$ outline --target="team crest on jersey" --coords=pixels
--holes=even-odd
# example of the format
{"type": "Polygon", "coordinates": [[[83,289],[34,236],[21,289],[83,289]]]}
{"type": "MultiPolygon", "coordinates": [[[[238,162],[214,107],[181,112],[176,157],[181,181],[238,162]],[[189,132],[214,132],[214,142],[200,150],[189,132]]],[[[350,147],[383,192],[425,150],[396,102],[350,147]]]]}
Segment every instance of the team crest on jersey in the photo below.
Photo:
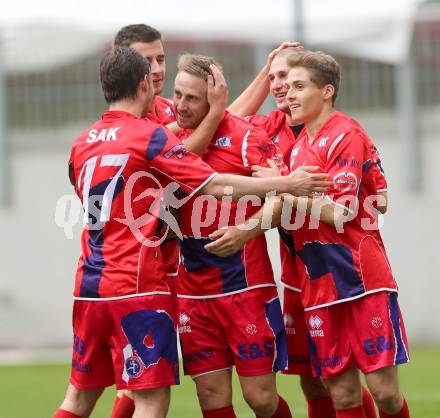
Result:
{"type": "Polygon", "coordinates": [[[232,145],[232,137],[228,136],[224,136],[224,137],[217,138],[215,142],[215,145],[221,147],[231,147],[232,145]]]}
{"type": "Polygon", "coordinates": [[[172,111],[171,107],[167,107],[165,110],[165,113],[169,116],[173,116],[174,114],[173,109],[172,111]]]}
{"type": "Polygon", "coordinates": [[[326,146],[328,139],[329,141],[329,136],[325,136],[327,137],[322,137],[319,142],[318,147],[320,148],[324,148],[326,146]]]}
{"type": "Polygon", "coordinates": [[[164,157],[168,159],[174,156],[175,156],[180,159],[182,159],[188,152],[184,145],[182,144],[178,144],[173,147],[164,154],[164,157]]]}
{"type": "Polygon", "coordinates": [[[323,324],[323,320],[318,316],[314,315],[309,318],[309,319],[310,333],[311,337],[320,337],[324,336],[324,332],[321,328],[323,324]]]}
{"type": "Polygon", "coordinates": [[[348,192],[352,191],[356,189],[358,184],[356,176],[352,173],[347,171],[339,173],[335,175],[333,181],[335,190],[341,193],[348,192]]]}
{"type": "Polygon", "coordinates": [[[179,316],[179,334],[186,333],[190,333],[191,331],[191,325],[188,324],[190,320],[190,316],[185,312],[181,312],[179,316]]]}

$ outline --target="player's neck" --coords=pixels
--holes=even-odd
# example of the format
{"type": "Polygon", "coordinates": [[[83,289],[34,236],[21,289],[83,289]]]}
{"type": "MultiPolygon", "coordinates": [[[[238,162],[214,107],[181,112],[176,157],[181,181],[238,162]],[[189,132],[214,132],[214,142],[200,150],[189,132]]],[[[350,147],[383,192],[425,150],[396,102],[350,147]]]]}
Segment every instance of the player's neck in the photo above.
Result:
{"type": "Polygon", "coordinates": [[[325,106],[316,118],[315,118],[309,122],[305,123],[305,127],[307,132],[308,139],[310,145],[314,140],[314,139],[322,127],[333,114],[334,114],[335,110],[332,106],[325,106]]]}
{"type": "Polygon", "coordinates": [[[126,112],[131,114],[139,118],[141,118],[145,116],[144,106],[140,103],[134,101],[120,100],[122,101],[115,102],[111,104],[110,103],[109,110],[117,110],[126,112]]]}
{"type": "Polygon", "coordinates": [[[155,115],[156,116],[157,116],[155,102],[156,94],[151,101],[148,108],[148,112],[149,112],[155,115]]]}
{"type": "Polygon", "coordinates": [[[298,124],[294,122],[290,114],[290,110],[289,109],[289,113],[285,113],[286,115],[286,121],[288,125],[292,127],[293,126],[297,125],[298,124]]]}

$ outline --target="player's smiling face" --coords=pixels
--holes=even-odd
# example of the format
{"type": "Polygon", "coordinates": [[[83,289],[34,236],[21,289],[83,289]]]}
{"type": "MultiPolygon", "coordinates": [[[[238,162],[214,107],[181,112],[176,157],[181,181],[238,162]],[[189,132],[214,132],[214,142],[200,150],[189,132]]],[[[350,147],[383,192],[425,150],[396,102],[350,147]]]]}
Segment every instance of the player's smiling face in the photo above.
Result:
{"type": "Polygon", "coordinates": [[[323,110],[326,100],[331,100],[333,93],[332,86],[327,85],[321,88],[316,83],[311,80],[309,71],[303,67],[293,67],[288,74],[287,83],[288,87],[287,100],[293,122],[297,124],[309,123],[317,118],[323,110]]]}
{"type": "Polygon", "coordinates": [[[173,100],[176,113],[176,119],[179,127],[186,129],[195,129],[200,123],[209,111],[209,106],[207,98],[207,82],[201,78],[183,71],[179,71],[175,79],[173,100]]]}
{"type": "Polygon", "coordinates": [[[286,95],[288,90],[288,87],[286,83],[288,74],[290,69],[287,64],[286,57],[275,57],[272,62],[268,75],[269,80],[270,84],[270,91],[278,109],[286,113],[290,112],[288,103],[286,99],[286,95]]]}
{"type": "Polygon", "coordinates": [[[158,95],[162,92],[166,69],[164,49],[161,40],[157,40],[155,41],[146,43],[142,42],[137,42],[130,44],[130,47],[134,49],[148,60],[151,66],[151,74],[154,90],[154,94],[158,95]]]}

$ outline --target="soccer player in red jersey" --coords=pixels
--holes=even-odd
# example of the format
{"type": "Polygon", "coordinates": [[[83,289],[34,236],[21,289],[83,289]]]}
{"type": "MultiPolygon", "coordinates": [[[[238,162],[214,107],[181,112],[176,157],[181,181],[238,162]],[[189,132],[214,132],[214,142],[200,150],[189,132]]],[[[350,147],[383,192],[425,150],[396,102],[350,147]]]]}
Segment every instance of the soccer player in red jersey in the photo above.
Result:
{"type": "Polygon", "coordinates": [[[292,170],[302,165],[317,165],[334,180],[330,191],[316,198],[289,198],[290,203],[305,216],[305,223],[293,233],[301,284],[301,293],[310,340],[312,363],[315,375],[322,376],[334,401],[337,417],[365,417],[361,404],[361,388],[358,369],[363,372],[381,417],[408,418],[409,411],[398,384],[397,365],[409,362],[405,330],[397,300],[397,286],[392,274],[379,231],[373,219],[374,200],[378,192],[371,141],[361,126],[346,115],[335,110],[334,105],[339,86],[340,74],[339,66],[333,58],[320,52],[298,52],[287,57],[290,70],[287,81],[289,88],[287,96],[293,122],[305,124],[305,128],[292,148],[287,162],[292,170]],[[313,227],[314,219],[320,221],[313,227]]]}
{"type": "MultiPolygon", "coordinates": [[[[243,249],[225,258],[210,255],[203,247],[210,242],[209,234],[222,226],[234,224],[237,216],[248,217],[258,209],[243,201],[241,207],[227,202],[205,202],[207,208],[192,200],[179,209],[179,213],[182,224],[183,239],[181,244],[182,266],[176,285],[179,307],[179,329],[185,373],[192,376],[196,385],[200,404],[204,417],[233,417],[231,368],[235,366],[240,379],[244,398],[257,415],[263,417],[291,417],[287,403],[276,392],[275,373],[287,366],[286,340],[281,311],[264,236],[249,241],[243,249]],[[199,212],[205,221],[196,226],[191,221],[199,212]]],[[[226,113],[203,156],[204,161],[219,172],[251,176],[251,165],[265,163],[268,158],[279,158],[276,148],[264,130],[255,127],[239,118],[226,113]]],[[[209,57],[186,54],[180,57],[174,89],[174,101],[178,125],[185,129],[180,136],[184,139],[202,120],[210,107],[206,99],[207,81],[211,66],[215,61],[209,57]]]]}
{"type": "Polygon", "coordinates": [[[166,74],[166,66],[165,55],[161,33],[156,29],[150,26],[143,24],[128,25],[120,29],[116,35],[113,43],[114,47],[130,47],[134,49],[147,59],[151,66],[151,75],[153,83],[154,93],[154,98],[147,113],[146,117],[152,121],[165,125],[175,121],[175,115],[173,105],[171,100],[161,97],[161,95],[166,74]]]}
{"type": "MultiPolygon", "coordinates": [[[[310,361],[310,357],[307,336],[308,332],[305,326],[304,313],[301,302],[299,277],[296,266],[295,253],[293,238],[289,233],[280,227],[281,281],[284,288],[284,301],[283,305],[284,321],[287,332],[289,368],[281,373],[300,375],[300,383],[308,403],[308,418],[331,418],[335,416],[333,403],[320,378],[313,376],[310,361]]],[[[246,117],[251,123],[261,127],[267,131],[284,155],[288,153],[304,125],[296,125],[290,115],[290,110],[286,99],[287,87],[286,82],[289,69],[286,57],[301,49],[298,44],[285,42],[270,54],[266,65],[250,86],[229,108],[233,112],[242,114],[249,110],[255,110],[261,105],[267,91],[270,91],[277,107],[274,111],[270,112],[268,116],[258,115],[246,117]]],[[[218,255],[228,255],[239,250],[248,240],[255,236],[257,229],[253,230],[232,227],[227,230],[223,229],[215,232],[211,237],[219,240],[207,246],[208,250],[218,255]]],[[[376,185],[383,196],[383,202],[386,202],[386,183],[375,148],[372,145],[372,156],[375,166],[376,185]]],[[[373,401],[368,391],[363,387],[363,405],[367,418],[372,418],[376,417],[373,401]]],[[[266,170],[262,167],[254,167],[258,176],[271,175],[270,170],[266,170]]],[[[383,213],[386,209],[386,203],[379,208],[383,213]]],[[[265,232],[261,229],[259,233],[265,232]]]]}
{"type": "Polygon", "coordinates": [[[69,165],[69,176],[84,207],[86,224],[82,236],[82,250],[75,279],[73,318],[74,339],[70,383],[64,400],[54,417],[87,418],[105,387],[116,384],[118,389],[129,389],[133,391],[136,408],[133,417],[164,417],[168,409],[171,385],[178,383],[178,364],[175,328],[175,307],[168,283],[157,236],[162,210],[163,185],[177,185],[190,196],[197,192],[204,192],[220,198],[226,186],[232,186],[232,199],[252,193],[264,197],[271,189],[279,192],[298,191],[305,194],[322,188],[322,176],[301,171],[282,179],[265,181],[232,175],[218,174],[195,155],[187,152],[178,139],[164,127],[144,119],[154,94],[148,61],[131,48],[118,48],[105,55],[101,62],[101,83],[109,109],[99,120],[77,138],[72,148],[69,165]]]}
{"type": "MultiPolygon", "coordinates": [[[[166,75],[166,65],[164,47],[161,33],[153,27],[143,24],[134,24],[125,26],[118,31],[113,42],[114,47],[130,47],[134,49],[149,61],[151,68],[153,82],[154,98],[145,117],[149,120],[171,128],[175,125],[175,115],[172,100],[160,96],[166,75]]],[[[227,98],[227,91],[222,97],[221,82],[227,87],[220,72],[215,70],[214,88],[218,90],[220,94],[213,94],[212,90],[207,93],[210,105],[210,110],[197,129],[186,142],[186,149],[199,154],[198,150],[200,146],[206,147],[214,132],[223,116],[227,98]]],[[[170,280],[170,287],[174,290],[174,281],[176,277],[180,261],[178,241],[171,230],[161,245],[161,249],[168,276],[170,280]]],[[[126,392],[119,391],[116,398],[111,418],[131,418],[134,408],[134,404],[130,394],[126,392]]],[[[163,228],[167,227],[166,223],[163,228]]]]}

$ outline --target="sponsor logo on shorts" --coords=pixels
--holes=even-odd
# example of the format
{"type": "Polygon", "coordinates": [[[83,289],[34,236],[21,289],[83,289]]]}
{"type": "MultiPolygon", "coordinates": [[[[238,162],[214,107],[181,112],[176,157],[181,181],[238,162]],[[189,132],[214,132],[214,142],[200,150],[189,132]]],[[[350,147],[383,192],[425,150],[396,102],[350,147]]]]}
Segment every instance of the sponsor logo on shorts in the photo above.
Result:
{"type": "Polygon", "coordinates": [[[383,353],[385,351],[389,351],[393,349],[393,341],[391,337],[379,336],[378,337],[364,340],[363,345],[366,355],[374,355],[379,353],[383,353]]]}
{"type": "Polygon", "coordinates": [[[84,373],[89,373],[91,370],[90,364],[88,363],[82,363],[74,359],[72,361],[72,368],[73,368],[79,372],[84,373]]]}
{"type": "Polygon", "coordinates": [[[283,315],[286,334],[291,335],[295,335],[296,333],[296,331],[294,327],[293,328],[294,320],[293,316],[289,313],[283,315]]]}
{"type": "Polygon", "coordinates": [[[142,374],[143,370],[143,365],[137,355],[135,355],[128,357],[125,361],[125,369],[127,373],[130,378],[137,378],[142,374]]]}
{"type": "Polygon", "coordinates": [[[310,363],[310,356],[306,355],[289,355],[288,358],[288,363],[291,364],[309,365],[310,363]]]}
{"type": "Polygon", "coordinates": [[[249,323],[246,326],[246,332],[251,335],[253,335],[257,334],[257,328],[255,324],[249,323]]]}
{"type": "Polygon", "coordinates": [[[187,324],[190,320],[190,316],[185,312],[181,312],[179,316],[179,332],[180,334],[185,333],[190,333],[191,331],[191,326],[187,324]]]}
{"type": "Polygon", "coordinates": [[[376,328],[377,329],[381,327],[382,327],[383,323],[381,317],[377,316],[372,318],[371,323],[372,327],[376,328]]]}
{"type": "Polygon", "coordinates": [[[86,346],[84,340],[83,340],[79,337],[76,335],[74,335],[73,350],[73,351],[77,353],[81,356],[84,356],[86,353],[86,346]]]}
{"type": "Polygon", "coordinates": [[[342,364],[343,358],[341,355],[333,355],[333,356],[326,358],[314,358],[313,361],[315,367],[328,368],[330,368],[338,366],[342,364]]]}
{"type": "Polygon", "coordinates": [[[272,357],[274,350],[274,342],[270,340],[266,340],[262,345],[256,342],[253,343],[237,344],[236,349],[237,347],[237,355],[239,360],[245,360],[243,361],[254,360],[266,357],[272,357]]]}
{"type": "Polygon", "coordinates": [[[311,329],[309,332],[312,337],[323,337],[325,332],[321,329],[320,329],[323,323],[323,321],[319,316],[315,315],[314,315],[309,318],[309,325],[311,329]]]}
{"type": "Polygon", "coordinates": [[[184,354],[183,357],[184,362],[188,363],[189,362],[194,362],[212,358],[213,356],[214,358],[214,352],[212,348],[207,348],[209,349],[202,350],[187,354],[184,354]]]}

